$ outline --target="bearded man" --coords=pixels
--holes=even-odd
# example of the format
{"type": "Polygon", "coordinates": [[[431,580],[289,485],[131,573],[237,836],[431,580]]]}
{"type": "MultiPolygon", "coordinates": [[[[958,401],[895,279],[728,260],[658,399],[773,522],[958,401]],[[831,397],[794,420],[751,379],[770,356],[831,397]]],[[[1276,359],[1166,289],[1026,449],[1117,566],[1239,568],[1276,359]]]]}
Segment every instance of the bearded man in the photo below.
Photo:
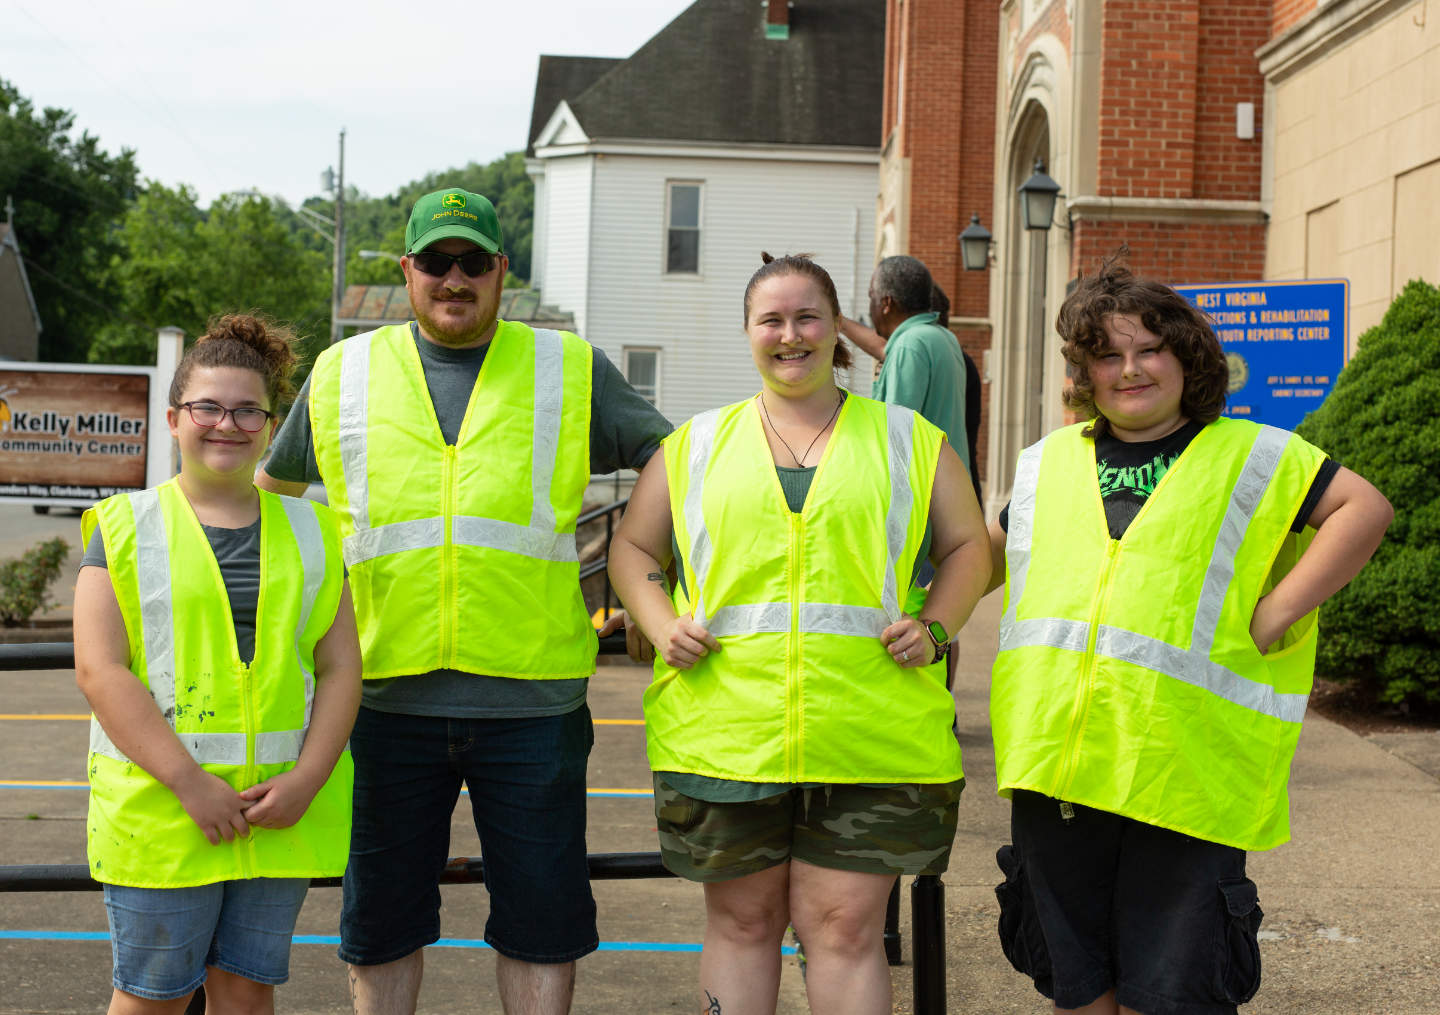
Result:
{"type": "Polygon", "coordinates": [[[579,589],[575,527],[589,475],[644,465],[671,427],[598,350],[569,332],[544,331],[496,318],[508,263],[494,206],[483,196],[451,187],[425,195],[413,206],[401,262],[415,320],[349,338],[322,353],[256,482],[265,489],[298,496],[308,482],[323,481],[331,506],[339,510],[364,659],[364,699],[350,743],[356,766],[352,844],[345,881],[339,956],[349,964],[354,1011],[373,1015],[415,1012],[426,946],[440,937],[438,876],[448,855],[451,816],[463,781],[468,788],[491,904],[484,938],[497,953],[497,977],[504,1011],[563,1015],[573,994],[575,961],[599,945],[585,851],[585,771],[593,734],[585,693],[597,644],[579,589]]]}

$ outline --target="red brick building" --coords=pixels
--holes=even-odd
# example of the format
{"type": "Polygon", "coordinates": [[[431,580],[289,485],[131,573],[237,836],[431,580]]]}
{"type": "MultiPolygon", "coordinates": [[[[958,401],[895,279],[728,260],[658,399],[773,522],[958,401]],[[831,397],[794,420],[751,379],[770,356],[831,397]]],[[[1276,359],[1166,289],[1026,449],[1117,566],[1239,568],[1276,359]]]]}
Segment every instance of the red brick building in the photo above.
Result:
{"type": "Polygon", "coordinates": [[[910,253],[923,259],[954,298],[952,327],[984,367],[987,435],[980,454],[990,509],[1004,503],[1017,451],[1065,420],[1059,394],[1066,378],[1052,324],[1068,280],[1126,242],[1135,270],[1177,284],[1288,278],[1350,277],[1357,326],[1372,324],[1406,275],[1440,276],[1440,221],[1431,180],[1440,182],[1440,104],[1425,83],[1440,79],[1440,29],[1417,3],[1385,0],[1005,0],[888,0],[886,95],[876,254],[910,253]],[[1040,162],[1062,189],[1049,232],[1027,231],[1020,222],[1018,190],[1040,162]],[[994,236],[992,262],[986,275],[960,270],[958,237],[975,211],[994,236]]]}

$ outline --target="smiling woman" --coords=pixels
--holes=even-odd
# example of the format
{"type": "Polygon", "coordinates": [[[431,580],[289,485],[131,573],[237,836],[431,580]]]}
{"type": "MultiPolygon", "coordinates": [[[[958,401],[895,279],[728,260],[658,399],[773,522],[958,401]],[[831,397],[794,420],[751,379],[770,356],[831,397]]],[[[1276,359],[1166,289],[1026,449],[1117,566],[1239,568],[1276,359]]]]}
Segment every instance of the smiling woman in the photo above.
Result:
{"type": "Polygon", "coordinates": [[[850,357],[838,334],[839,304],[829,273],[805,256],[765,257],[744,291],[745,329],[762,386],[758,396],[699,415],[676,430],[643,470],[610,551],[610,575],[630,614],[656,648],[655,679],[644,697],[661,854],[668,869],[705,886],[707,924],[698,997],[707,1010],[774,1011],[779,981],[779,943],[791,923],[806,945],[810,1008],[876,1014],[892,1010],[880,927],[895,874],[939,873],[948,863],[963,779],[942,658],[989,578],[988,545],[969,477],[941,431],[913,412],[842,391],[834,376],[850,357]],[[926,549],[937,570],[919,618],[902,611],[926,549]],[[673,556],[678,568],[678,586],[667,596],[664,574],[673,556]]]}

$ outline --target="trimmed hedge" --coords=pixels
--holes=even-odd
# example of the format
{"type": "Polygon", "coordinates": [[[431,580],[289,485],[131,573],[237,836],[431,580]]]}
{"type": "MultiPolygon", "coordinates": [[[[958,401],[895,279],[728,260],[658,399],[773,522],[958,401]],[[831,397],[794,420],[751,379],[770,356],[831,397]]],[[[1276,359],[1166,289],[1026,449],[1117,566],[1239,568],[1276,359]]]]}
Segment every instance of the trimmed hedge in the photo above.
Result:
{"type": "Polygon", "coordinates": [[[1368,479],[1390,500],[1397,514],[1376,554],[1360,574],[1322,607],[1317,671],[1332,679],[1358,681],[1375,700],[1397,703],[1440,703],[1440,288],[1412,279],[1392,304],[1379,325],[1362,334],[1356,355],[1338,376],[1334,389],[1321,407],[1306,417],[1296,431],[1344,465],[1368,479]]]}

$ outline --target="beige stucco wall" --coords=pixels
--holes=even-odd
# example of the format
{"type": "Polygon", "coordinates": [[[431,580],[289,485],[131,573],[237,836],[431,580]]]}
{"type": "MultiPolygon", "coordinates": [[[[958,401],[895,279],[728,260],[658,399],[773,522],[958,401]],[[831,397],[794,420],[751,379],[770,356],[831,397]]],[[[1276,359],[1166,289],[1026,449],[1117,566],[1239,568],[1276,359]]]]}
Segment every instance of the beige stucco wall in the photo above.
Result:
{"type": "Polygon", "coordinates": [[[882,154],[879,172],[879,186],[877,197],[875,241],[875,263],[885,257],[908,252],[911,173],[911,160],[898,154],[901,145],[897,130],[891,137],[882,154]]]}
{"type": "MultiPolygon", "coordinates": [[[[1267,96],[1273,178],[1267,182],[1271,201],[1266,273],[1272,279],[1343,277],[1351,279],[1351,343],[1378,320],[1408,278],[1420,277],[1440,285],[1440,8],[1418,4],[1372,4],[1370,11],[1389,6],[1383,17],[1348,36],[1338,30],[1271,81],[1267,96]]],[[[1345,5],[1361,15],[1362,4],[1345,5]]]]}

